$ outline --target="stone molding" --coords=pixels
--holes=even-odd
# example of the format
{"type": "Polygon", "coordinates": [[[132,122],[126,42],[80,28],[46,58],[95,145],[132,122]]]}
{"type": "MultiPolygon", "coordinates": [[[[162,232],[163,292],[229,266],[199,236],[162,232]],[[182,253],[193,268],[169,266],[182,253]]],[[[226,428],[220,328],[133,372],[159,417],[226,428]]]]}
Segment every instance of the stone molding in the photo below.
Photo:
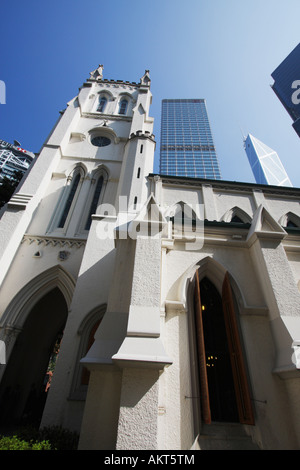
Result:
{"type": "Polygon", "coordinates": [[[31,235],[25,234],[21,242],[22,244],[26,242],[30,245],[35,242],[38,245],[47,246],[49,245],[54,247],[56,246],[61,247],[65,247],[74,248],[72,247],[80,248],[86,245],[86,239],[68,239],[61,237],[52,237],[35,235],[31,235]]]}
{"type": "Polygon", "coordinates": [[[19,193],[15,193],[8,202],[7,204],[8,208],[16,208],[18,209],[25,210],[27,205],[30,201],[32,199],[33,195],[19,193]]]}

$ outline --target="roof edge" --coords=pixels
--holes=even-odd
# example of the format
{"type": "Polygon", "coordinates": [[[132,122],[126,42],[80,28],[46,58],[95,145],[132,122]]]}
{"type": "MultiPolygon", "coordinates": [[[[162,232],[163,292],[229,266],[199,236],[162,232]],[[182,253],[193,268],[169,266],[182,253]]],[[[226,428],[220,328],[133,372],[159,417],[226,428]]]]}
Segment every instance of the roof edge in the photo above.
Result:
{"type": "Polygon", "coordinates": [[[244,188],[253,188],[262,190],[266,192],[277,192],[295,193],[300,196],[300,188],[291,187],[287,186],[278,186],[261,184],[255,183],[234,181],[224,180],[207,179],[203,178],[194,178],[179,176],[170,175],[155,173],[151,173],[147,176],[150,178],[158,177],[164,180],[173,180],[178,183],[182,182],[183,183],[205,184],[209,184],[213,186],[222,186],[227,185],[232,187],[234,186],[244,188]]]}

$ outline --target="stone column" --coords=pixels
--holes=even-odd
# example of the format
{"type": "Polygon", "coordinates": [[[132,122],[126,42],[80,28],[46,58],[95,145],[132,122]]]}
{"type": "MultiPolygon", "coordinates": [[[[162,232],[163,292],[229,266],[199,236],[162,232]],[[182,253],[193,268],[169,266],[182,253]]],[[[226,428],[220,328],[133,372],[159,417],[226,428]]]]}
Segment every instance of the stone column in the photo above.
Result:
{"type": "Polygon", "coordinates": [[[281,422],[281,432],[289,435],[288,440],[290,449],[298,449],[300,444],[300,407],[299,398],[300,388],[299,384],[300,374],[300,296],[297,285],[282,243],[286,233],[282,228],[270,215],[266,209],[260,206],[255,214],[248,238],[248,242],[258,278],[260,279],[261,286],[269,311],[270,324],[273,336],[275,349],[275,361],[272,373],[284,380],[280,383],[286,391],[278,405],[283,410],[286,403],[288,406],[283,414],[284,418],[281,422]]]}
{"type": "Polygon", "coordinates": [[[127,366],[134,367],[144,366],[147,368],[156,368],[160,369],[171,362],[164,349],[160,336],[160,299],[161,265],[161,242],[160,238],[138,236],[136,242],[132,287],[127,328],[127,334],[118,352],[112,357],[113,361],[121,367],[127,366]]]}
{"type": "MultiPolygon", "coordinates": [[[[113,355],[113,360],[119,367],[123,368],[123,374],[117,444],[117,449],[157,449],[158,435],[158,381],[160,372],[164,367],[172,362],[166,353],[160,335],[160,312],[161,260],[161,241],[160,237],[143,236],[143,224],[141,224],[141,235],[137,235],[132,287],[127,329],[127,334],[117,354],[113,355]]],[[[144,228],[148,225],[148,220],[144,228]]]]}
{"type": "Polygon", "coordinates": [[[269,316],[276,347],[276,362],[274,372],[282,373],[300,370],[300,365],[293,361],[293,357],[295,345],[300,344],[300,295],[288,260],[283,246],[281,242],[285,238],[286,233],[283,229],[271,216],[264,207],[260,206],[255,215],[248,237],[248,242],[255,266],[269,310],[269,316]]]}
{"type": "Polygon", "coordinates": [[[127,368],[123,370],[122,387],[118,428],[118,432],[116,450],[153,450],[157,449],[158,439],[158,388],[159,370],[155,369],[139,368],[127,368]]]}

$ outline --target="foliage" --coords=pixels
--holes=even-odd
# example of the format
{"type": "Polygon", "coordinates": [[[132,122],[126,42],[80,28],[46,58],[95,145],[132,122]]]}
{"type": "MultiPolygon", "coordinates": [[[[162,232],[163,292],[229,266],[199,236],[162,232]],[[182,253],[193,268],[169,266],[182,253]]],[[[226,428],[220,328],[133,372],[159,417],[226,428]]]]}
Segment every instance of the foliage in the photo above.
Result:
{"type": "Polygon", "coordinates": [[[77,450],[78,443],[79,437],[77,433],[66,429],[64,429],[60,426],[51,426],[49,427],[42,428],[39,432],[40,439],[47,440],[50,442],[52,447],[57,450],[77,450]]]}
{"type": "Polygon", "coordinates": [[[13,436],[0,436],[0,450],[77,450],[78,442],[79,437],[77,433],[63,428],[60,426],[52,426],[48,427],[45,427],[39,430],[29,427],[20,428],[19,430],[15,431],[13,436]]]}
{"type": "Polygon", "coordinates": [[[4,436],[0,438],[0,450],[51,450],[51,444],[47,441],[44,440],[40,442],[35,442],[32,440],[28,442],[14,435],[15,436],[4,436]]]}

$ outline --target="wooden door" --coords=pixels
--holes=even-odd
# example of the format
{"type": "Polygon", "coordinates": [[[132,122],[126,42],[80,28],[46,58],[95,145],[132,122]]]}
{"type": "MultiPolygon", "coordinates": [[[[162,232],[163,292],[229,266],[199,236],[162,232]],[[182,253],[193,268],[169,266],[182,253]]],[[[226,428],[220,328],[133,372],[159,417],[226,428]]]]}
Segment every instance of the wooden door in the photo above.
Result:
{"type": "Polygon", "coordinates": [[[222,299],[224,315],[229,349],[235,389],[240,423],[254,425],[254,417],[251,399],[249,386],[240,338],[237,321],[235,313],[231,286],[228,273],[226,273],[223,283],[222,294],[222,299]]]}
{"type": "Polygon", "coordinates": [[[199,280],[198,271],[196,271],[195,287],[194,292],[194,307],[195,321],[196,335],[197,345],[198,361],[199,375],[201,404],[202,416],[204,423],[209,424],[211,423],[211,414],[209,396],[208,382],[207,377],[206,362],[206,358],[204,338],[202,315],[202,310],[200,294],[200,287],[199,280]]]}

